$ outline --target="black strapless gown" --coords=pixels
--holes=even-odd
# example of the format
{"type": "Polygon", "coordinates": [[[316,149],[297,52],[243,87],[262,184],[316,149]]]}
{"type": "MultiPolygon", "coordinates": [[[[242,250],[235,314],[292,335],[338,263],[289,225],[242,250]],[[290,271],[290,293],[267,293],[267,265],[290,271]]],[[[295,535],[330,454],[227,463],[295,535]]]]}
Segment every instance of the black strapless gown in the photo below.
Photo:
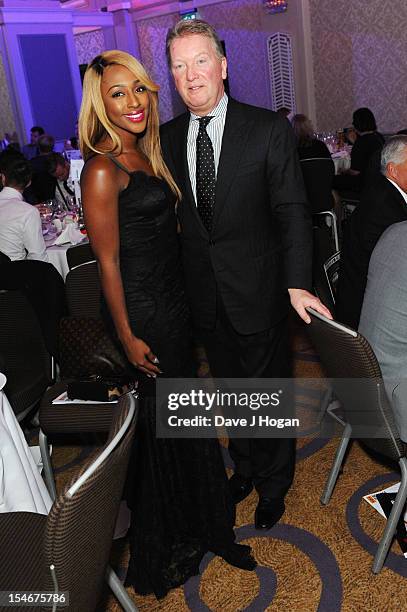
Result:
{"type": "MultiPolygon", "coordinates": [[[[126,581],[140,594],[154,593],[159,598],[165,596],[170,589],[183,584],[189,577],[198,573],[201,559],[208,550],[229,558],[231,554],[235,560],[248,559],[250,548],[234,544],[234,507],[229,495],[226,475],[218,441],[203,439],[157,439],[155,429],[154,381],[142,375],[140,386],[141,404],[133,455],[129,467],[127,487],[127,502],[132,511],[130,534],[130,559],[126,581]]],[[[130,184],[119,196],[120,266],[130,324],[135,335],[143,339],[157,356],[165,377],[190,377],[195,375],[191,346],[189,315],[184,293],[173,195],[166,182],[139,171],[130,173],[130,184]]]]}

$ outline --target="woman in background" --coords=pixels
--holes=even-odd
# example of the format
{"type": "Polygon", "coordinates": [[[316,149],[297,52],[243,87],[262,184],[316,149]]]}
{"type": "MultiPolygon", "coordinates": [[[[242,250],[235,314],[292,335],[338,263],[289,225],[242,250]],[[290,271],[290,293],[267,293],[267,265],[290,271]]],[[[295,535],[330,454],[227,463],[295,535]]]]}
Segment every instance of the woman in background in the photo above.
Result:
{"type": "Polygon", "coordinates": [[[363,107],[354,111],[352,121],[354,130],[352,138],[353,144],[351,154],[351,164],[350,168],[340,175],[335,177],[334,188],[340,191],[352,191],[358,198],[361,191],[375,180],[380,171],[380,161],[381,151],[385,141],[383,135],[378,131],[374,114],[369,108],[363,107]]]}
{"type": "Polygon", "coordinates": [[[302,159],[323,158],[331,158],[331,155],[325,143],[319,140],[314,137],[314,129],[310,120],[303,114],[295,114],[292,120],[292,125],[297,143],[297,149],[300,160],[302,159]]]}
{"type": "Polygon", "coordinates": [[[234,565],[251,571],[256,565],[248,547],[234,544],[234,510],[229,496],[226,476],[217,440],[156,438],[155,393],[155,378],[159,376],[188,378],[195,375],[190,342],[190,326],[181,273],[177,234],[176,205],[181,195],[162,158],[160,149],[157,86],[153,83],[143,67],[133,56],[120,51],[107,51],[96,57],[86,71],[79,123],[80,145],[86,163],[82,173],[81,184],[85,220],[92,247],[98,261],[106,309],[106,319],[111,321],[129,361],[139,372],[141,402],[135,450],[128,474],[128,503],[132,511],[130,534],[130,559],[126,583],[142,594],[153,592],[160,598],[198,572],[201,559],[209,549],[234,565]]]}

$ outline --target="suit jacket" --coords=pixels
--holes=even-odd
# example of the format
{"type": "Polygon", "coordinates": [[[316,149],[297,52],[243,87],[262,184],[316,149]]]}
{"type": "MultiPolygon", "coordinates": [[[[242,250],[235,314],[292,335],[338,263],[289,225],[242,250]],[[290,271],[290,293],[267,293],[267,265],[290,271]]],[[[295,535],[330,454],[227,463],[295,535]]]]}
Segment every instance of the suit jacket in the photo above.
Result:
{"type": "Polygon", "coordinates": [[[178,208],[185,278],[194,321],[200,327],[212,329],[216,321],[216,299],[219,292],[232,325],[241,334],[255,333],[276,324],[287,313],[288,301],[287,287],[311,289],[311,254],[312,248],[311,225],[293,134],[288,122],[273,112],[243,104],[229,98],[216,183],[216,194],[212,232],[208,234],[198,214],[190,182],[187,160],[187,136],[190,116],[188,112],[162,126],[161,139],[164,158],[182,193],[182,200],[178,208]]]}
{"type": "Polygon", "coordinates": [[[387,393],[392,404],[401,439],[407,442],[407,222],[393,224],[382,236],[372,254],[369,267],[367,283],[361,315],[359,330],[369,341],[375,353],[381,368],[387,393]]]}
{"type": "Polygon", "coordinates": [[[36,204],[54,198],[57,180],[48,173],[47,167],[47,155],[38,155],[30,160],[33,174],[31,184],[24,192],[24,200],[32,204],[36,204]]]}
{"type": "Polygon", "coordinates": [[[337,319],[357,330],[366,285],[368,268],[372,251],[383,232],[392,224],[407,220],[407,205],[399,191],[381,174],[374,184],[364,192],[360,203],[352,214],[348,223],[343,232],[343,241],[340,265],[337,295],[337,319]]]}

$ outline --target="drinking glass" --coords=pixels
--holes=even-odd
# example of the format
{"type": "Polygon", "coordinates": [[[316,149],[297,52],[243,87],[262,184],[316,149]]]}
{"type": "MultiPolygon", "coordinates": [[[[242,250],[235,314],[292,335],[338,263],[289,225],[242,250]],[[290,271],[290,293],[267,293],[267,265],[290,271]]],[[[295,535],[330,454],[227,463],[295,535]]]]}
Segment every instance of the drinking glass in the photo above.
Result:
{"type": "Polygon", "coordinates": [[[67,211],[64,205],[60,200],[54,199],[53,201],[52,199],[53,205],[53,218],[63,219],[66,215],[67,211]]]}

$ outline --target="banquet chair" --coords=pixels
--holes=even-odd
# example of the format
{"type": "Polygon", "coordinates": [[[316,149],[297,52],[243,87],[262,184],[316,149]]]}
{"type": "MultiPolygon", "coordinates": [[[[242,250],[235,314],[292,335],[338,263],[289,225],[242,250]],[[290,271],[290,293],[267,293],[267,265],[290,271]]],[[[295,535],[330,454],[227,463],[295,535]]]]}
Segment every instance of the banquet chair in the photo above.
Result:
{"type": "Polygon", "coordinates": [[[3,365],[2,370],[7,378],[7,384],[4,390],[15,413],[17,420],[20,421],[35,407],[54,378],[53,359],[47,350],[38,320],[33,309],[24,294],[18,290],[0,290],[0,354],[3,365]]]}
{"type": "Polygon", "coordinates": [[[95,257],[89,243],[85,243],[71,246],[67,251],[66,254],[68,266],[70,270],[75,267],[83,263],[95,261],[95,257]]]}
{"type": "Polygon", "coordinates": [[[65,280],[66,294],[69,314],[73,316],[79,317],[100,318],[100,303],[101,289],[99,276],[97,262],[94,260],[79,264],[69,271],[65,280]]]}
{"type": "Polygon", "coordinates": [[[369,343],[361,334],[343,325],[328,319],[309,307],[311,322],[307,329],[313,343],[320,357],[323,368],[330,381],[335,396],[339,401],[345,418],[343,434],[321,499],[322,504],[328,504],[337,480],[351,436],[357,437],[365,447],[384,457],[398,463],[401,471],[401,482],[393,507],[377,549],[372,568],[373,573],[380,573],[394,536],[398,522],[405,505],[407,497],[407,465],[406,450],[399,436],[394,420],[392,409],[386,394],[379,364],[369,343]]]}
{"type": "Polygon", "coordinates": [[[7,255],[0,251],[0,265],[9,263],[11,260],[7,255]]]}
{"type": "Polygon", "coordinates": [[[2,543],[0,555],[0,589],[15,591],[69,592],[69,606],[65,609],[79,612],[96,610],[102,591],[104,577],[125,611],[136,611],[137,609],[117,576],[108,565],[114,530],[134,435],[138,411],[137,400],[130,393],[121,398],[112,413],[109,434],[105,445],[92,456],[82,468],[79,475],[59,493],[52,506],[48,516],[28,512],[10,513],[0,513],[0,539],[2,543]]]}
{"type": "Polygon", "coordinates": [[[101,289],[98,270],[96,261],[90,261],[79,265],[71,269],[66,278],[66,296],[68,307],[68,317],[63,318],[60,323],[59,336],[60,341],[59,351],[60,379],[87,377],[98,374],[106,377],[121,372],[126,369],[127,362],[119,346],[114,343],[101,315],[101,289]]]}
{"type": "Polygon", "coordinates": [[[333,209],[334,205],[334,200],[332,192],[333,181],[335,174],[335,167],[332,158],[306,158],[300,160],[301,168],[308,201],[310,205],[314,223],[315,224],[320,216],[331,229],[333,238],[335,243],[335,251],[339,250],[339,241],[336,215],[333,209]]]}
{"type": "Polygon", "coordinates": [[[330,158],[308,158],[300,160],[300,163],[308,200],[311,207],[311,214],[319,213],[332,209],[334,205],[334,201],[332,193],[332,187],[335,170],[334,161],[330,158]]]}
{"type": "Polygon", "coordinates": [[[313,285],[315,293],[323,303],[330,311],[333,316],[335,314],[336,292],[336,288],[338,280],[341,251],[332,252],[332,244],[327,235],[327,231],[323,228],[315,227],[313,230],[314,240],[312,273],[313,271],[313,285]]]}

